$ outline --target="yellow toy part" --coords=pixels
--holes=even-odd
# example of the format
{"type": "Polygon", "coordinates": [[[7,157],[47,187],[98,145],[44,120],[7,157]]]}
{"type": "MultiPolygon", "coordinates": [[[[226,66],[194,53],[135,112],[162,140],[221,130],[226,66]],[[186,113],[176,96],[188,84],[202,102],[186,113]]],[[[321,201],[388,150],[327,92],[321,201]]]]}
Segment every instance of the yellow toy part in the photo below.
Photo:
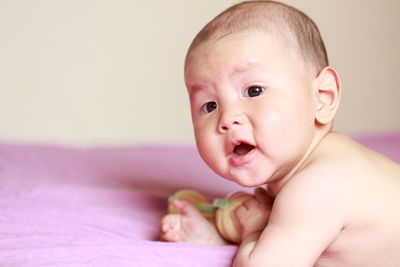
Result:
{"type": "Polygon", "coordinates": [[[213,219],[215,213],[215,209],[211,203],[209,203],[207,199],[201,194],[195,191],[191,190],[184,189],[179,191],[169,198],[168,213],[181,213],[181,211],[173,206],[171,202],[176,199],[183,199],[187,200],[193,204],[201,213],[205,218],[209,219],[213,219]]]}
{"type": "Polygon", "coordinates": [[[236,217],[234,213],[234,210],[245,201],[254,196],[250,194],[243,192],[235,192],[235,193],[228,195],[225,199],[213,201],[218,207],[215,217],[215,224],[220,234],[225,240],[230,241],[235,243],[239,243],[243,240],[241,240],[240,228],[237,222],[236,217]],[[227,201],[229,203],[223,203],[227,201]],[[223,205],[219,205],[220,202],[223,205]]]}

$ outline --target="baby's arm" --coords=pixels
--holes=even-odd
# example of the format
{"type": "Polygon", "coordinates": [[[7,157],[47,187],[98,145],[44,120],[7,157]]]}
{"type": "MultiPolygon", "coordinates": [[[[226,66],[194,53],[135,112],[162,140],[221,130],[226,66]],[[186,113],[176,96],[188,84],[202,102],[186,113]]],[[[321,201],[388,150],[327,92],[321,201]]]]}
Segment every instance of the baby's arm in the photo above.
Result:
{"type": "MultiPolygon", "coordinates": [[[[304,173],[299,177],[297,176],[284,187],[275,200],[269,220],[268,224],[263,231],[243,232],[243,241],[239,249],[234,262],[234,266],[313,266],[320,256],[333,240],[337,237],[343,226],[343,212],[338,204],[339,200],[337,194],[336,186],[331,184],[334,179],[324,178],[306,178],[308,174],[304,173]]],[[[239,217],[239,222],[243,228],[246,228],[246,222],[239,217]]],[[[243,210],[244,213],[248,212],[248,216],[251,216],[252,210],[243,210]]]]}

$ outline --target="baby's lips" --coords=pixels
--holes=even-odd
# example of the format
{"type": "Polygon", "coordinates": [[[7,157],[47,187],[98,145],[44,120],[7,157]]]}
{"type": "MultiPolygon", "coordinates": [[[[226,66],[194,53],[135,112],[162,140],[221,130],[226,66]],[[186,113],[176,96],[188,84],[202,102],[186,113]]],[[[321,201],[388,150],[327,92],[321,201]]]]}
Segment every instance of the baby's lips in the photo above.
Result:
{"type": "Polygon", "coordinates": [[[231,142],[231,146],[229,151],[229,155],[240,156],[245,155],[256,147],[253,143],[242,139],[238,139],[231,142]]]}
{"type": "Polygon", "coordinates": [[[254,148],[250,150],[244,154],[243,155],[235,154],[234,153],[230,155],[229,160],[230,165],[231,165],[234,167],[238,167],[242,165],[244,165],[250,162],[254,159],[257,154],[257,150],[255,146],[254,148]]]}
{"type": "Polygon", "coordinates": [[[252,151],[255,147],[255,146],[245,143],[241,143],[235,147],[233,151],[233,154],[236,156],[243,156],[252,151]]]}
{"type": "Polygon", "coordinates": [[[246,143],[247,142],[239,139],[238,139],[236,140],[231,141],[227,149],[227,155],[231,155],[233,154],[236,147],[242,143],[246,143]]]}

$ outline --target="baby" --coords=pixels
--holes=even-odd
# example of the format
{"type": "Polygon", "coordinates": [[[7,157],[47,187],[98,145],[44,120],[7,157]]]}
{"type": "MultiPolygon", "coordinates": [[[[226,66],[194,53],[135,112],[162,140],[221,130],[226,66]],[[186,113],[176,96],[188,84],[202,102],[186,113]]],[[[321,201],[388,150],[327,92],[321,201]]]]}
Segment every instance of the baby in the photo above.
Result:
{"type": "MultiPolygon", "coordinates": [[[[268,195],[262,190],[257,190],[255,196],[236,209],[235,214],[241,230],[242,240],[233,264],[239,266],[400,266],[400,165],[332,130],[333,120],[338,107],[342,91],[340,78],[336,70],[329,66],[324,45],[316,25],[303,13],[284,4],[267,1],[250,1],[235,5],[222,13],[205,26],[191,43],[185,62],[185,81],[190,99],[193,124],[198,151],[209,167],[222,177],[246,187],[268,186],[275,196],[272,208],[268,208],[268,195]]],[[[172,203],[183,212],[164,216],[161,226],[162,239],[169,241],[220,244],[224,243],[212,223],[207,220],[187,201],[177,200],[172,203]]]]}

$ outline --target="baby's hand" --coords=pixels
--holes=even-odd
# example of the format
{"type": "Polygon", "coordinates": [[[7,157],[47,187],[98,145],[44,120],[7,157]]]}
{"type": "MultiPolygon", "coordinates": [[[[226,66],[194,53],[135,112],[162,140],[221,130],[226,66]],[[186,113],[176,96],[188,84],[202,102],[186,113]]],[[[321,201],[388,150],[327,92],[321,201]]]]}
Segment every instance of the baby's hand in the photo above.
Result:
{"type": "Polygon", "coordinates": [[[255,193],[253,197],[247,200],[241,205],[236,208],[235,211],[236,218],[239,224],[242,238],[243,241],[248,235],[258,231],[263,231],[267,224],[272,207],[273,199],[271,196],[269,196],[265,190],[261,188],[256,188],[255,193]]]}

